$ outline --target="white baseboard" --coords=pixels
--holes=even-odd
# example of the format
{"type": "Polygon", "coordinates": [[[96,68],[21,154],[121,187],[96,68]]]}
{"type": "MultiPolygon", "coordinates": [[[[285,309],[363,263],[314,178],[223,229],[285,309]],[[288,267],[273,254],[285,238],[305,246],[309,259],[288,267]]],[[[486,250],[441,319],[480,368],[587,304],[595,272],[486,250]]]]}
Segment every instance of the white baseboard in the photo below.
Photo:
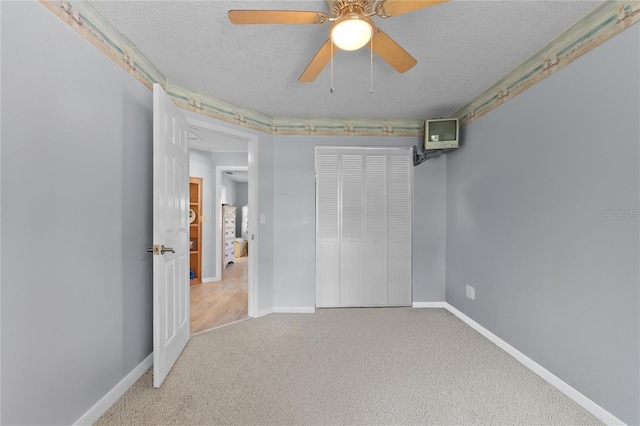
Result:
{"type": "Polygon", "coordinates": [[[273,309],[273,313],[315,313],[315,307],[274,307],[273,309]]]}
{"type": "Polygon", "coordinates": [[[97,421],[136,381],[153,365],[153,352],[129,373],[113,388],[76,421],[73,425],[90,425],[97,421]]]}
{"type": "Polygon", "coordinates": [[[622,421],[594,402],[530,358],[494,334],[447,302],[415,302],[412,307],[419,308],[445,308],[460,319],[517,360],[581,406],[607,425],[625,425],[622,421]]]}
{"type": "Polygon", "coordinates": [[[215,277],[207,277],[202,279],[202,283],[205,283],[218,281],[220,280],[215,277]]]}
{"type": "Polygon", "coordinates": [[[446,310],[446,302],[413,302],[412,305],[413,308],[445,308],[446,310]]]}
{"type": "Polygon", "coordinates": [[[265,309],[267,310],[258,311],[254,318],[257,318],[268,315],[272,313],[273,313],[273,309],[265,309]]]}

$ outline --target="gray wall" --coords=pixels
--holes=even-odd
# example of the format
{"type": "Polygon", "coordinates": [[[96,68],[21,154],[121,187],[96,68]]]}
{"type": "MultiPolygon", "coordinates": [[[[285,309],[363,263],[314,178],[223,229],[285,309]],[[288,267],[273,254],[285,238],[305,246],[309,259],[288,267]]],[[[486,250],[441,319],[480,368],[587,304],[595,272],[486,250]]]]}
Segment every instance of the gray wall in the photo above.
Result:
{"type": "Polygon", "coordinates": [[[635,25],[464,129],[464,147],[447,159],[447,237],[446,300],[628,424],[640,424],[639,341],[639,208],[640,26],[635,25]],[[476,301],[465,298],[465,284],[476,288],[476,301]]]}
{"type": "Polygon", "coordinates": [[[226,188],[226,201],[225,203],[231,206],[236,206],[236,182],[234,181],[228,176],[223,172],[221,175],[221,185],[226,188]]]}
{"type": "Polygon", "coordinates": [[[37,2],[1,2],[1,32],[2,115],[1,120],[1,255],[2,415],[1,424],[72,424],[152,352],[151,257],[145,251],[151,242],[152,198],[152,93],[37,2]]]}
{"type": "MultiPolygon", "coordinates": [[[[274,285],[273,294],[275,307],[315,307],[315,172],[314,159],[316,145],[367,146],[411,146],[422,143],[420,138],[376,137],[310,137],[284,136],[274,139],[273,203],[274,207],[274,285]],[[302,223],[306,215],[308,223],[302,223]]],[[[413,298],[414,302],[444,301],[445,211],[445,184],[446,160],[442,157],[429,160],[414,169],[414,177],[413,298]]]]}
{"type": "MultiPolygon", "coordinates": [[[[2,59],[1,176],[1,316],[2,424],[72,424],[152,352],[152,259],[145,251],[152,241],[152,94],[40,4],[33,2],[1,2],[2,59]]],[[[259,311],[268,311],[272,306],[272,221],[261,226],[261,250],[267,254],[260,261],[259,311]]],[[[265,173],[260,179],[260,207],[272,219],[272,136],[258,134],[261,155],[258,161],[265,173]]],[[[247,165],[246,154],[229,154],[222,160],[225,165],[233,157],[234,164],[247,165]]]]}

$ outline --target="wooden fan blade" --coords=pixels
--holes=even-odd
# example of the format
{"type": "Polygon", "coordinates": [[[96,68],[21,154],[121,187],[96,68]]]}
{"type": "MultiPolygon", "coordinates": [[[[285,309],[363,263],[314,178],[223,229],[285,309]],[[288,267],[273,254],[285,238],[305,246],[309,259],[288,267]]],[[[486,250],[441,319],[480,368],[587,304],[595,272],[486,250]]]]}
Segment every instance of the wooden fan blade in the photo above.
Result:
{"type": "Polygon", "coordinates": [[[414,58],[392,39],[381,30],[376,27],[373,39],[373,50],[398,72],[403,73],[407,71],[417,64],[417,60],[414,58]]]}
{"type": "Polygon", "coordinates": [[[298,81],[301,82],[310,82],[314,81],[319,74],[329,61],[332,55],[331,45],[331,41],[332,40],[328,39],[319,50],[316,54],[300,77],[298,81]]]}
{"type": "Polygon", "coordinates": [[[377,14],[382,17],[391,16],[395,16],[424,8],[448,1],[450,0],[379,0],[379,1],[375,8],[377,14]]]}
{"type": "Polygon", "coordinates": [[[279,10],[230,10],[228,14],[230,22],[234,24],[320,24],[328,21],[329,15],[323,12],[279,10]]]}

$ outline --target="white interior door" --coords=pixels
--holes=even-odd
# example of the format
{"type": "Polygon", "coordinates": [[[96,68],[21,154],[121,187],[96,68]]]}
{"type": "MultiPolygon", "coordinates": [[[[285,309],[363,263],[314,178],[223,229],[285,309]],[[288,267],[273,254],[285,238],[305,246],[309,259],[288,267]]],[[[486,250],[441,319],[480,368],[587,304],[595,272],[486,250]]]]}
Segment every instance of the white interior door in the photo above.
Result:
{"type": "Polygon", "coordinates": [[[188,122],[159,84],[153,84],[153,172],[154,176],[153,205],[153,309],[154,388],[160,386],[188,342],[190,333],[189,267],[188,237],[189,177],[188,122]]]}

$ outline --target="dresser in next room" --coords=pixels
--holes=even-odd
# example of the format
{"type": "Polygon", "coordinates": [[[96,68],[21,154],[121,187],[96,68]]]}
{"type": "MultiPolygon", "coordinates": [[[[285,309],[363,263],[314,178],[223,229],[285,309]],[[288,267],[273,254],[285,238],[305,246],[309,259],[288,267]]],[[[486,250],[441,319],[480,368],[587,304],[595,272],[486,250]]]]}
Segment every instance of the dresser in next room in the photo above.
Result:
{"type": "Polygon", "coordinates": [[[235,262],[235,249],[236,225],[236,206],[222,205],[222,249],[223,269],[229,263],[235,262]]]}

